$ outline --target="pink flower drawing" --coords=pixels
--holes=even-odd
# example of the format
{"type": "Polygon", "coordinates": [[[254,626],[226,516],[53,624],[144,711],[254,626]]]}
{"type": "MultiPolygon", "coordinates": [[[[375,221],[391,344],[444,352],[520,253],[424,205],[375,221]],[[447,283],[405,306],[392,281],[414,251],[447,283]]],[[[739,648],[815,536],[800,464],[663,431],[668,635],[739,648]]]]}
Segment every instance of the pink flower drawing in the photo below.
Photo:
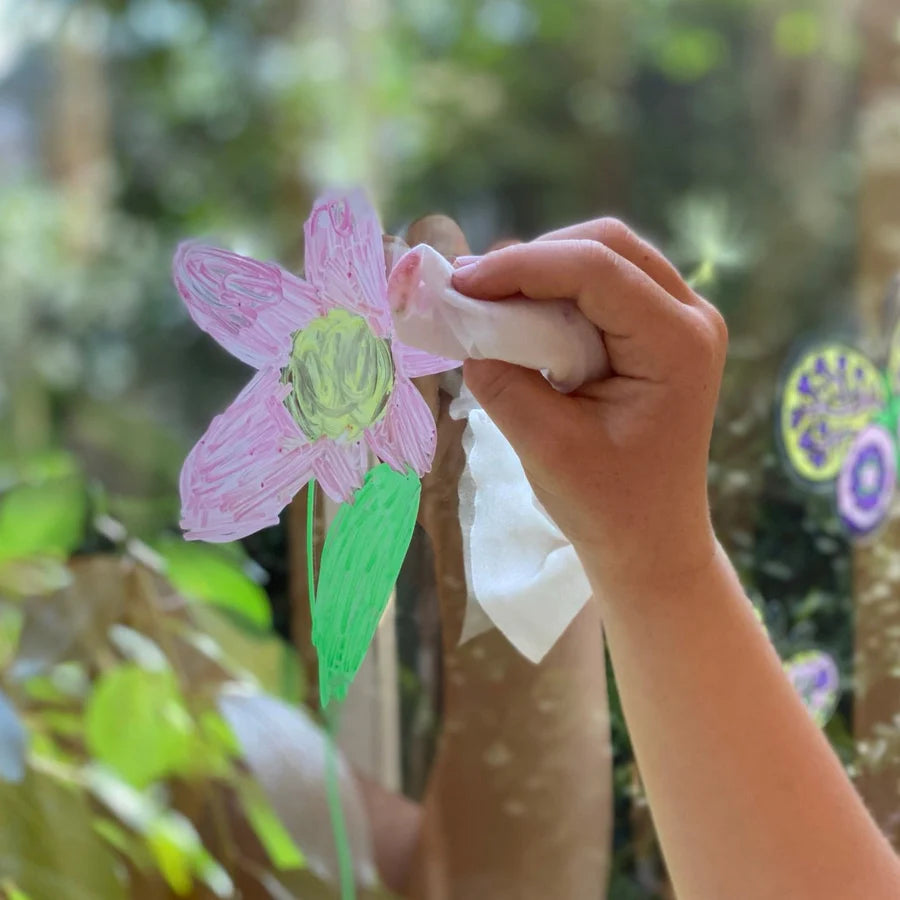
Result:
{"type": "Polygon", "coordinates": [[[361,191],[327,195],[317,200],[305,225],[305,279],[291,274],[278,266],[189,241],[178,246],[173,263],[174,282],[193,320],[232,354],[258,371],[224,414],[217,416],[188,456],[181,473],[182,525],[186,538],[217,542],[237,539],[277,522],[280,512],[309,480],[315,476],[327,495],[338,502],[350,501],[369,467],[369,451],[400,472],[412,469],[420,476],[430,469],[435,447],[435,424],[429,409],[410,379],[455,367],[458,363],[406,346],[395,338],[388,300],[381,227],[376,214],[361,191]]]}

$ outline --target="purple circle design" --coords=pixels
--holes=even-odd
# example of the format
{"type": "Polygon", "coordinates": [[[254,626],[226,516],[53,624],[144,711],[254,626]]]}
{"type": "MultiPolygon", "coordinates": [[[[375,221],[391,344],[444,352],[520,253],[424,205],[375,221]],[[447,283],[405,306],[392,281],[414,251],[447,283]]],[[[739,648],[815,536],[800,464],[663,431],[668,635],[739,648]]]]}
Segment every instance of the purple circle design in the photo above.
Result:
{"type": "Polygon", "coordinates": [[[839,698],[840,679],[837,667],[833,659],[826,653],[819,651],[810,651],[798,654],[785,664],[785,669],[792,683],[802,698],[810,713],[820,727],[824,727],[834,712],[839,698]]]}
{"type": "Polygon", "coordinates": [[[843,523],[853,534],[861,536],[871,533],[880,525],[887,513],[895,491],[897,470],[895,446],[891,434],[881,425],[874,424],[866,427],[859,433],[848,451],[837,480],[836,488],[838,513],[843,523]]]}

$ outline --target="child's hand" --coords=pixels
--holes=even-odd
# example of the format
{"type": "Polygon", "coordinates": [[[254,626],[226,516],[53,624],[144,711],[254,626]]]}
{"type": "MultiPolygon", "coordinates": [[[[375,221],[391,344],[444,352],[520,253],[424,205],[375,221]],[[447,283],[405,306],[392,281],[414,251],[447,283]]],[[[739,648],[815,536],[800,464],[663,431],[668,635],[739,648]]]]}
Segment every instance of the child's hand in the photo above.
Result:
{"type": "Polygon", "coordinates": [[[470,389],[515,448],[540,501],[577,548],[596,587],[622,588],[630,584],[664,584],[704,565],[714,554],[714,540],[707,507],[706,472],[710,436],[727,344],[727,329],[719,312],[690,289],[671,263],[617,220],[604,219],[554,232],[536,241],[492,252],[454,273],[454,287],[471,297],[500,300],[518,293],[536,299],[574,298],[584,314],[602,330],[614,376],[585,386],[569,396],[557,393],[539,373],[496,361],[467,361],[464,374],[470,389]]]}

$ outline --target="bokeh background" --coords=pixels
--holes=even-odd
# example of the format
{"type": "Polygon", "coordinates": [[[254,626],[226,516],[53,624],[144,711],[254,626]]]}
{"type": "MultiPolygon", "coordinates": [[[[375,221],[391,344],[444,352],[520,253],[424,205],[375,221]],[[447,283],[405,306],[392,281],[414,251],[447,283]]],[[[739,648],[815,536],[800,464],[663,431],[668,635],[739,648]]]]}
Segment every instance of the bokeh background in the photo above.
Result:
{"type": "MultiPolygon", "coordinates": [[[[304,700],[303,646],[291,600],[289,530],[280,527],[229,548],[186,547],[178,538],[177,475],[186,450],[246,381],[246,370],[192,325],[170,283],[169,265],[177,240],[193,235],[297,269],[302,263],[302,224],[317,189],[330,184],[366,184],[390,233],[426,213],[441,211],[458,220],[474,249],[604,214],[618,215],[656,242],[725,314],[733,339],[712,454],[711,492],[718,531],[783,657],[814,647],[832,653],[842,673],[841,700],[826,732],[888,832],[898,828],[900,613],[895,525],[863,549],[847,544],[827,497],[811,496],[790,482],[777,455],[772,405],[784,361],[798,341],[822,334],[848,338],[881,360],[893,309],[892,279],[900,266],[900,11],[893,0],[204,0],[0,0],[0,739],[0,888],[10,900],[166,896],[328,897],[313,861],[327,821],[283,825],[243,762],[210,687],[238,673],[293,705],[304,700]],[[126,729],[121,710],[143,710],[126,729]]],[[[434,684],[420,684],[428,636],[419,623],[414,571],[396,610],[396,787],[421,796],[440,715],[434,684]]],[[[612,685],[611,702],[615,811],[608,897],[623,900],[671,897],[612,685]]]]}

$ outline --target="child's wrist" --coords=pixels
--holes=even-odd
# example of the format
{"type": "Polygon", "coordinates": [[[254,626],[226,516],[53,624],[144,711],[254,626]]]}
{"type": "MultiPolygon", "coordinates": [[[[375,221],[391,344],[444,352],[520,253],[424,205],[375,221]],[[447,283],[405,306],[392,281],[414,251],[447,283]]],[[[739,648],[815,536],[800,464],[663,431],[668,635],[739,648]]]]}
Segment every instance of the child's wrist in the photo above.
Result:
{"type": "Polygon", "coordinates": [[[692,537],[684,532],[673,531],[669,547],[647,548],[645,552],[624,560],[614,560],[607,554],[585,547],[576,548],[590,582],[602,605],[637,602],[645,598],[657,596],[672,597],[684,591],[689,591],[715,569],[723,553],[710,527],[692,537]]]}

